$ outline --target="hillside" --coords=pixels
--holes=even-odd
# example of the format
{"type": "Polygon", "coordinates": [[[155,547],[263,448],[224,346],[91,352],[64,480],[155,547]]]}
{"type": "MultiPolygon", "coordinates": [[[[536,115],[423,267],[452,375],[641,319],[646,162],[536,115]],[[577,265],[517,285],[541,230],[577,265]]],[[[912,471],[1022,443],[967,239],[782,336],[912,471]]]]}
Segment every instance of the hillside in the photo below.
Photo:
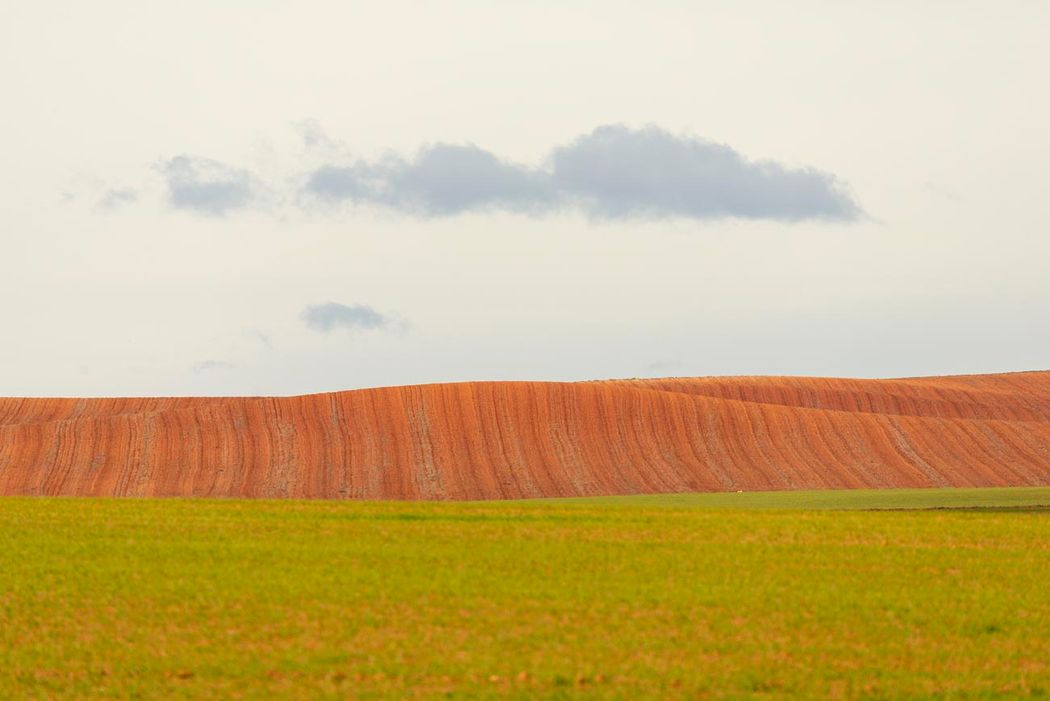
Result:
{"type": "Polygon", "coordinates": [[[1050,485],[1050,371],[999,375],[879,380],[772,377],[740,377],[563,383],[485,382],[381,388],[291,397],[99,399],[0,399],[0,494],[269,497],[381,499],[491,499],[700,491],[910,487],[1050,485]]]}

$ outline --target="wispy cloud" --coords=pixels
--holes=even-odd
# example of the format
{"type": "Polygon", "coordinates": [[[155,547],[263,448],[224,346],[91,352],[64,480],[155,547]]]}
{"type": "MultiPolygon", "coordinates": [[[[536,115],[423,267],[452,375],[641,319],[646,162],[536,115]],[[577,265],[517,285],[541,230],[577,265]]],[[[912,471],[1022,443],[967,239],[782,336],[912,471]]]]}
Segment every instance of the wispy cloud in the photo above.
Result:
{"type": "Polygon", "coordinates": [[[374,330],[392,327],[396,324],[396,318],[390,315],[384,314],[367,305],[361,304],[346,305],[334,302],[327,302],[322,304],[310,305],[303,309],[300,317],[307,327],[313,330],[326,333],[339,329],[358,330],[374,330]]]}
{"type": "Polygon", "coordinates": [[[676,370],[682,368],[683,364],[680,360],[659,360],[650,363],[646,366],[647,370],[656,371],[663,371],[676,370]]]}
{"type": "Polygon", "coordinates": [[[260,331],[255,331],[250,335],[267,350],[273,350],[273,344],[271,336],[267,333],[260,331]]]}
{"type": "Polygon", "coordinates": [[[106,191],[99,199],[96,205],[98,209],[105,210],[112,210],[127,205],[135,203],[139,198],[139,192],[132,188],[114,188],[106,191]]]}
{"type": "Polygon", "coordinates": [[[309,149],[317,149],[327,151],[335,151],[339,150],[339,143],[328,135],[318,122],[314,120],[303,120],[292,125],[298,133],[304,146],[309,149]]]}
{"type": "Polygon", "coordinates": [[[227,370],[234,369],[236,365],[229,362],[217,360],[206,360],[195,363],[191,367],[191,371],[197,374],[215,370],[227,370]]]}

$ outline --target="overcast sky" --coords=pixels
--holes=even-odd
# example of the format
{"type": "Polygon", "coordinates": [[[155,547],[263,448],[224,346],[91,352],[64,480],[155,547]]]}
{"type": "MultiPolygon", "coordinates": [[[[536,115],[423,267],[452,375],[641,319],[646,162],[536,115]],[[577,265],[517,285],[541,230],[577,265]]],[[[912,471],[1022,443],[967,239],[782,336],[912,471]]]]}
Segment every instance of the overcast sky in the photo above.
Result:
{"type": "Polygon", "coordinates": [[[1050,368],[1050,40],[1050,2],[529,2],[36,2],[0,6],[0,311],[0,395],[289,394],[408,383],[495,379],[575,380],[613,377],[778,374],[880,377],[1050,368]]]}

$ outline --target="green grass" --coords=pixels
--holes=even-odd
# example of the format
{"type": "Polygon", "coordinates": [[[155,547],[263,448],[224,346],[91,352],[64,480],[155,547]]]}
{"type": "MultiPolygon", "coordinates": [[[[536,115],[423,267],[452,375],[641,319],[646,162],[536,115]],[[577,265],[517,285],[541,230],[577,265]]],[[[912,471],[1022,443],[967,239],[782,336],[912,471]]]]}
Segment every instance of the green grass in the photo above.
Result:
{"type": "Polygon", "coordinates": [[[667,507],[678,507],[768,509],[1001,509],[1026,510],[1036,508],[1050,508],[1050,487],[1016,487],[1010,488],[873,489],[718,493],[695,493],[529,500],[523,503],[541,503],[667,507]]]}
{"type": "MultiPolygon", "coordinates": [[[[710,507],[704,496],[656,499],[454,504],[167,500],[0,499],[0,698],[622,698],[1018,698],[1050,695],[1050,512],[755,510],[710,507]]],[[[1016,505],[1017,493],[985,494],[984,505],[1016,505]]],[[[815,498],[761,495],[751,502],[765,507],[782,500],[815,498]]],[[[886,504],[870,494],[865,506],[886,504]]],[[[961,504],[946,494],[935,502],[961,504]]],[[[1043,489],[1030,503],[1046,503],[1043,489]]]]}

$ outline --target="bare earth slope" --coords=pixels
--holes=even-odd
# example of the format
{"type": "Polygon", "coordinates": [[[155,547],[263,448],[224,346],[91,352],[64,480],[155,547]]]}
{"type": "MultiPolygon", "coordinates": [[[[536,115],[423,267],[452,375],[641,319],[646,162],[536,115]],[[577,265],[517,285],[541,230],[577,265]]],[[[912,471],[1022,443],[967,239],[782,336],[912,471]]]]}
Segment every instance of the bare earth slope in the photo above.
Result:
{"type": "Polygon", "coordinates": [[[700,491],[951,486],[1050,486],[1050,371],[1000,375],[884,380],[760,377],[606,381],[578,383],[486,382],[385,388],[279,398],[0,399],[0,495],[108,495],[345,498],[372,499],[482,499],[700,491]]]}

